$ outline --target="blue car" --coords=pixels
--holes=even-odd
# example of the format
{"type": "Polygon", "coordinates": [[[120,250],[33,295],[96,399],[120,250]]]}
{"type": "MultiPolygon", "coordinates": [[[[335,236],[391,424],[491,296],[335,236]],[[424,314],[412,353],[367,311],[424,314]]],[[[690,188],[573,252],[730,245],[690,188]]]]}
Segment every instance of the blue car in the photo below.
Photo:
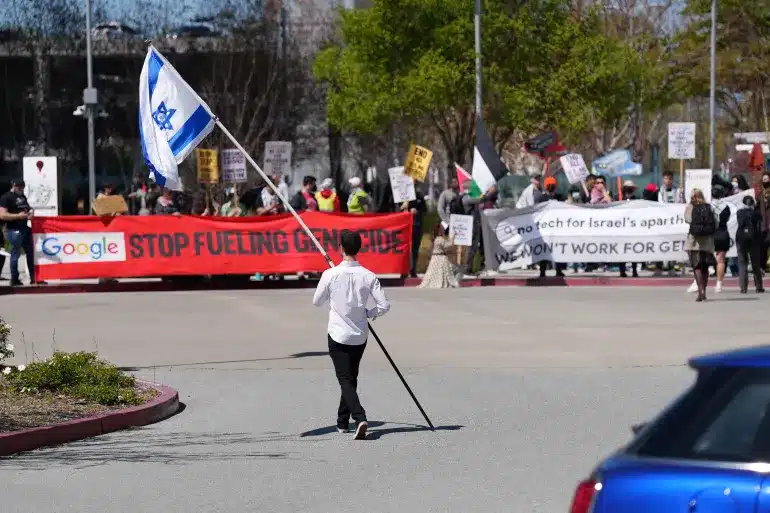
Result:
{"type": "Polygon", "coordinates": [[[770,513],[770,345],[702,356],[691,359],[688,364],[698,373],[695,383],[651,422],[633,427],[635,437],[629,445],[619,450],[599,465],[589,478],[579,483],[572,501],[570,513],[770,513]]]}

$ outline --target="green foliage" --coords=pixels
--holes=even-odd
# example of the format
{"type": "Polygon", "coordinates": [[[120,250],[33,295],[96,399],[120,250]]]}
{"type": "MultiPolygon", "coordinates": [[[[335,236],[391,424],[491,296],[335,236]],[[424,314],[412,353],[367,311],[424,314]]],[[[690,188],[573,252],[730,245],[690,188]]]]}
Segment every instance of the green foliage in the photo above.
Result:
{"type": "MultiPolygon", "coordinates": [[[[723,89],[742,92],[753,91],[765,87],[770,76],[767,70],[767,63],[770,58],[770,0],[753,0],[749,2],[734,0],[718,0],[717,5],[717,73],[718,83],[723,89]]],[[[690,20],[688,27],[680,36],[678,42],[681,52],[688,56],[692,65],[689,69],[691,92],[697,95],[707,95],[709,88],[710,53],[711,0],[688,0],[684,13],[690,20]]]]}
{"type": "MultiPolygon", "coordinates": [[[[316,77],[328,84],[327,107],[330,121],[342,129],[370,133],[383,131],[390,122],[422,123],[430,119],[440,130],[457,129],[457,114],[473,110],[475,101],[474,52],[474,3],[469,0],[375,0],[372,8],[341,12],[340,43],[326,48],[317,57],[314,70],[316,77]]],[[[482,40],[485,116],[488,125],[531,132],[547,128],[556,128],[564,134],[579,134],[594,121],[613,122],[625,114],[634,91],[639,88],[641,70],[637,53],[620,39],[603,35],[598,14],[592,11],[578,19],[573,15],[570,0],[526,0],[514,3],[502,0],[485,0],[482,21],[482,40]]]]}
{"type": "Polygon", "coordinates": [[[15,368],[7,377],[10,386],[20,392],[37,391],[44,392],[61,393],[108,406],[121,404],[134,405],[142,402],[135,392],[135,378],[125,374],[114,366],[97,358],[96,353],[81,352],[75,353],[55,352],[50,359],[15,368]]]}
{"type": "Polygon", "coordinates": [[[14,356],[14,346],[9,343],[9,339],[11,331],[10,325],[8,325],[0,316],[0,361],[14,356]]]}

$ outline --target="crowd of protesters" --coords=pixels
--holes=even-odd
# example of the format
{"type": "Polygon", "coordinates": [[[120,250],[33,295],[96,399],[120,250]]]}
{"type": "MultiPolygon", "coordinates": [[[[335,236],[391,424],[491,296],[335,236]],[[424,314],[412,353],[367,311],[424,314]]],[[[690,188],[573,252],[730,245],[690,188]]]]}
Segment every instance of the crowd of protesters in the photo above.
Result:
{"type": "MultiPolygon", "coordinates": [[[[728,267],[734,277],[738,275],[742,292],[747,290],[748,263],[752,268],[758,293],[763,291],[761,278],[766,269],[770,244],[770,172],[762,176],[761,189],[757,193],[757,202],[750,198],[746,199],[738,213],[739,231],[736,243],[739,256],[728,262],[725,255],[731,245],[726,225],[731,215],[728,208],[717,211],[713,208],[715,219],[715,232],[709,240],[716,246],[705,248],[715,258],[699,260],[691,258],[690,265],[695,272],[696,279],[688,292],[698,292],[699,301],[705,299],[705,284],[708,280],[709,269],[713,268],[717,279],[715,291],[720,292],[728,267]]],[[[443,225],[434,234],[433,258],[438,260],[436,265],[429,264],[425,286],[446,287],[455,286],[472,268],[477,253],[481,255],[478,275],[484,272],[483,244],[480,220],[481,211],[487,208],[498,208],[502,206],[495,188],[480,197],[473,198],[470,194],[471,181],[459,185],[458,180],[452,180],[449,186],[439,197],[437,209],[443,225]],[[457,255],[457,248],[453,248],[453,241],[447,239],[450,214],[474,215],[472,246],[450,274],[445,255],[457,255]]],[[[566,195],[557,192],[557,183],[554,177],[533,176],[516,201],[515,208],[524,208],[552,200],[576,204],[607,204],[640,199],[662,203],[685,203],[684,189],[675,186],[673,172],[665,171],[660,186],[650,182],[639,194],[639,187],[631,180],[624,181],[617,196],[608,189],[605,176],[589,175],[583,184],[570,186],[566,195]]],[[[735,174],[729,182],[716,175],[712,179],[712,197],[717,199],[740,193],[750,188],[745,176],[735,174]]],[[[684,267],[674,262],[631,263],[631,277],[638,277],[639,268],[651,270],[658,276],[666,271],[671,275],[685,272],[684,267]]],[[[544,261],[533,267],[539,268],[540,276],[544,277],[549,266],[553,267],[557,277],[563,277],[569,264],[544,261]]],[[[609,265],[572,263],[573,272],[606,271],[609,265]]],[[[698,240],[690,234],[687,241],[691,257],[698,254],[698,240]]],[[[617,266],[620,277],[628,277],[628,265],[620,262],[617,266]]],[[[703,196],[701,191],[694,201],[703,196]]]]}
{"type": "MultiPolygon", "coordinates": [[[[481,226],[481,211],[505,205],[495,186],[483,195],[471,195],[471,180],[461,183],[453,179],[437,199],[437,212],[441,222],[435,228],[431,225],[432,257],[422,286],[433,288],[457,286],[464,276],[484,274],[484,250],[481,226]],[[449,219],[452,214],[472,215],[474,219],[471,245],[460,253],[448,236],[449,219]]],[[[189,215],[234,217],[275,215],[286,213],[286,207],[268,184],[243,190],[236,186],[227,187],[217,195],[207,188],[191,194],[163,189],[153,182],[136,179],[124,194],[128,208],[127,215],[189,215]]],[[[283,178],[275,174],[270,181],[295,211],[345,212],[352,214],[401,211],[412,213],[414,222],[409,275],[416,278],[427,206],[422,184],[416,184],[417,199],[395,205],[391,197],[373,199],[371,190],[357,177],[350,178],[343,191],[338,191],[330,177],[319,182],[315,176],[304,176],[300,190],[291,195],[283,178]]],[[[604,176],[590,175],[581,186],[572,185],[564,195],[558,191],[555,177],[534,176],[515,201],[515,208],[524,208],[552,200],[576,204],[601,204],[640,199],[665,203],[685,203],[684,190],[674,186],[674,174],[666,171],[659,186],[649,183],[640,193],[634,181],[624,181],[618,195],[611,193],[604,176]]],[[[735,276],[740,274],[742,291],[746,289],[747,269],[750,262],[755,273],[764,271],[770,244],[770,172],[763,176],[756,204],[743,206],[753,213],[756,229],[752,228],[752,238],[738,243],[739,257],[729,260],[725,258],[730,242],[725,236],[729,212],[715,212],[716,234],[712,237],[714,260],[702,259],[716,271],[716,292],[720,291],[727,268],[735,276]]],[[[24,231],[32,210],[24,207],[23,182],[17,181],[12,190],[0,199],[0,221],[5,223],[11,250],[11,284],[19,285],[18,260],[23,251],[31,256],[31,234],[24,231]]],[[[712,198],[721,198],[750,189],[746,179],[738,174],[728,182],[715,175],[712,182],[712,198]]],[[[606,271],[609,265],[595,264],[541,262],[535,266],[543,277],[550,266],[562,278],[570,265],[574,272],[606,271]]],[[[631,277],[637,277],[639,268],[645,268],[659,274],[667,270],[672,275],[685,270],[675,262],[631,263],[631,277]]],[[[690,290],[705,298],[703,279],[699,271],[690,290]]],[[[98,197],[116,195],[116,188],[109,184],[104,186],[98,197]]],[[[628,277],[627,265],[622,263],[616,266],[621,277],[628,277]]],[[[704,264],[698,261],[692,267],[701,271],[704,264]]],[[[29,265],[31,272],[34,284],[34,267],[29,265]]],[[[6,258],[0,253],[0,265],[6,258]]]]}

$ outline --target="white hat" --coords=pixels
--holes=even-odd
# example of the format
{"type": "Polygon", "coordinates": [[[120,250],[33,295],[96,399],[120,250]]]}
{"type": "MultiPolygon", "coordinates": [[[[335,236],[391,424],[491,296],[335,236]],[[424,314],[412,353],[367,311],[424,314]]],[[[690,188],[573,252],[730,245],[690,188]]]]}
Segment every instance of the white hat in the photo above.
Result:
{"type": "Polygon", "coordinates": [[[358,177],[352,177],[348,181],[352,188],[353,187],[360,187],[361,185],[361,179],[358,177]]]}
{"type": "Polygon", "coordinates": [[[331,189],[333,186],[333,181],[331,178],[327,178],[322,181],[321,185],[321,189],[331,189]]]}

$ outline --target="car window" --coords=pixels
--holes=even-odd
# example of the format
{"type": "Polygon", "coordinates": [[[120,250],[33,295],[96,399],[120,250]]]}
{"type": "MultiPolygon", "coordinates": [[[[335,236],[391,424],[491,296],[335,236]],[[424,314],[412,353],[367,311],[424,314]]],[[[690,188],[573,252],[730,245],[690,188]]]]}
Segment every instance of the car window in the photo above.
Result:
{"type": "Polygon", "coordinates": [[[718,457],[736,459],[750,459],[758,432],[768,412],[768,403],[770,403],[770,383],[751,383],[742,388],[722,410],[714,420],[694,442],[692,449],[694,453],[702,457],[718,457]]]}
{"type": "Polygon", "coordinates": [[[652,425],[649,433],[630,451],[644,456],[684,459],[700,459],[730,462],[770,461],[770,371],[763,369],[721,369],[700,377],[694,386],[658,421],[652,425]]]}

